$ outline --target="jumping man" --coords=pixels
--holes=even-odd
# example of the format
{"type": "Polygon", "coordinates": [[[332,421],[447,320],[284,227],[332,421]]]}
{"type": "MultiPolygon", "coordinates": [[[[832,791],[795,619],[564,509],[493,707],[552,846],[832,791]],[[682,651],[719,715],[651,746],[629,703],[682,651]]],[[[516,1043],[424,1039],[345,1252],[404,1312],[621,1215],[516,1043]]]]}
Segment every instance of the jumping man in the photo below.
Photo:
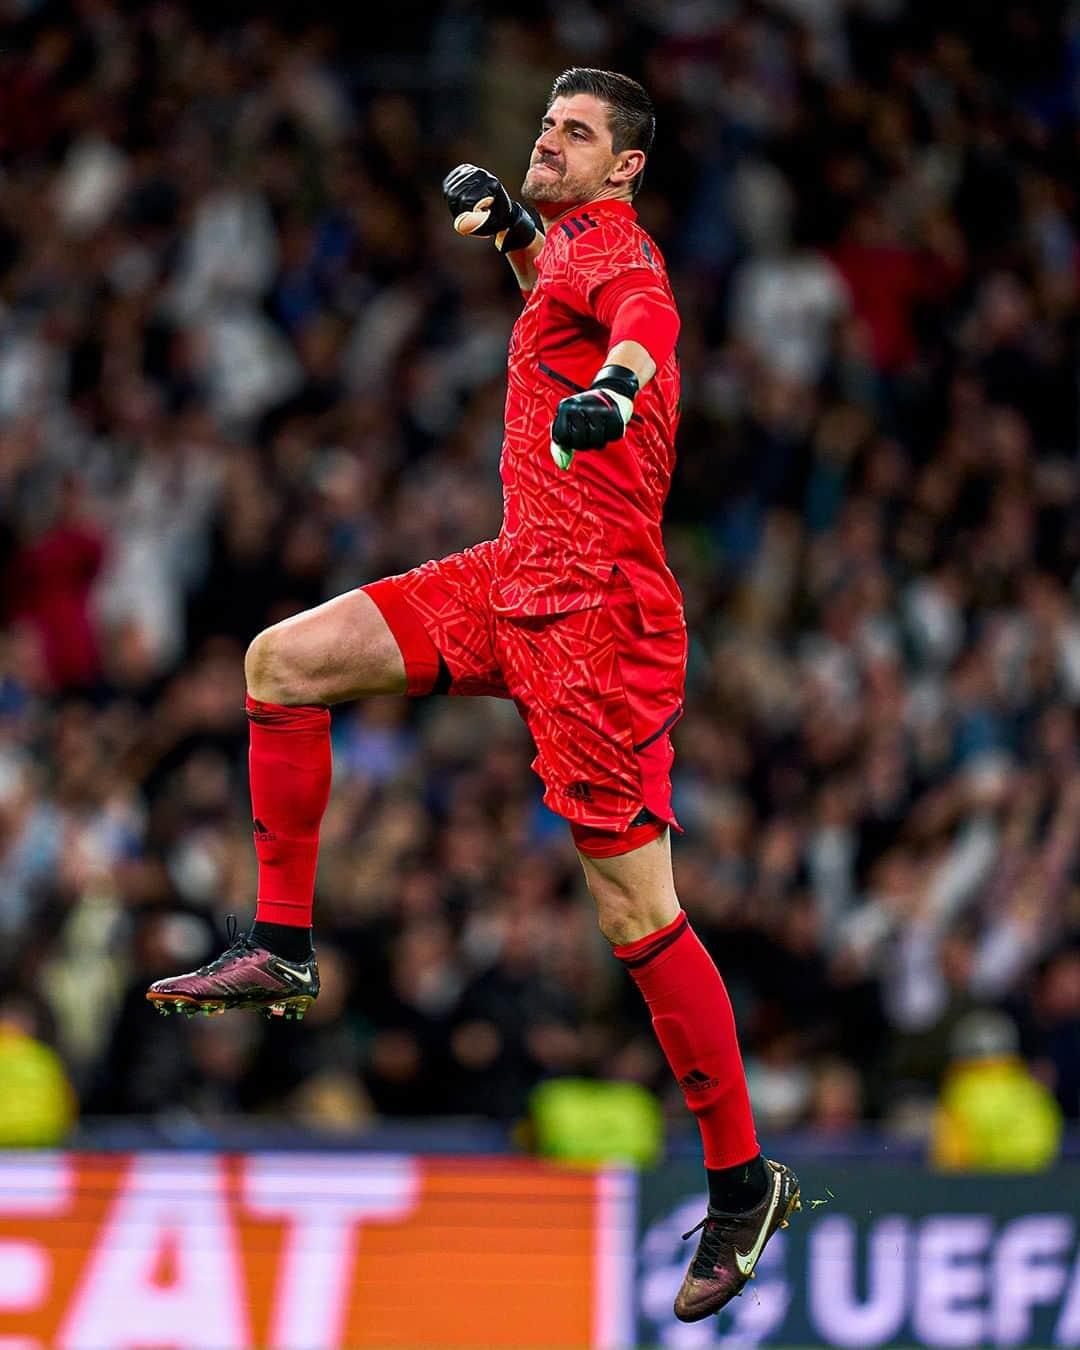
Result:
{"type": "Polygon", "coordinates": [[[510,340],[502,476],[505,516],[498,538],[353,591],[260,633],[246,653],[250,780],[259,880],[255,922],[219,958],[199,971],[156,982],[147,995],[161,1009],[216,1011],[243,1006],[301,1016],[319,991],[311,928],[319,830],[331,782],[330,704],[387,693],[512,697],[532,733],[547,805],[568,820],[605,936],[648,1003],[655,1033],[702,1134],[709,1198],[700,1241],[674,1305],[678,1318],[693,1322],[718,1311],[750,1279],[763,1246],[799,1205],[799,1182],[788,1167],[762,1158],[757,1142],[730,1002],[721,978],[678,904],[670,855],[672,728],[682,710],[687,642],[681,595],[664,557],[660,520],[672,473],[679,401],[678,316],[661,252],[637,222],[632,200],[641,182],[655,127],[650,98],[637,82],[613,72],[571,68],[554,82],[520,193],[544,226],[489,172],[465,163],[449,173],[442,187],[458,233],[491,239],[515,272],[525,303],[510,340]]]}

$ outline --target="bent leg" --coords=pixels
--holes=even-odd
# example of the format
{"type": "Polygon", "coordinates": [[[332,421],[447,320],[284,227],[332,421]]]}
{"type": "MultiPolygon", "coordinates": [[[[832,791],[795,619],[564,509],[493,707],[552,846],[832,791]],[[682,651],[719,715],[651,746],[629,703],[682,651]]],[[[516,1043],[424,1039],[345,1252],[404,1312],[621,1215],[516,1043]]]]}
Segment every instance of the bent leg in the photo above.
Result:
{"type": "MultiPolygon", "coordinates": [[[[601,928],[650,1008],[654,1031],[702,1134],[706,1169],[723,1171],[757,1160],[759,1152],[731,1004],[720,975],[677,901],[671,864],[669,835],[663,836],[621,855],[597,858],[579,854],[591,892],[596,900],[601,928]]],[[[754,1186],[763,1180],[763,1172],[755,1169],[754,1186]]]]}
{"type": "Polygon", "coordinates": [[[365,696],[407,692],[405,662],[397,642],[379,608],[363,590],[354,590],[277,624],[259,634],[249,646],[244,666],[249,696],[260,702],[284,706],[311,705],[327,706],[365,696]]]}
{"type": "Polygon", "coordinates": [[[364,696],[428,692],[506,693],[488,642],[491,543],[487,543],[345,594],[267,629],[251,643],[245,664],[250,732],[250,782],[259,870],[257,928],[266,945],[291,945],[295,928],[310,929],[321,821],[328,801],[332,773],[329,706],[364,696]]]}
{"type": "Polygon", "coordinates": [[[498,664],[491,649],[489,607],[492,540],[349,593],[264,630],[250,645],[245,662],[250,743],[249,760],[254,837],[259,866],[256,918],[252,931],[203,971],[156,984],[148,996],[155,1000],[181,1000],[188,1011],[217,1011],[229,1007],[267,1007],[282,1012],[288,1004],[309,1004],[319,990],[311,943],[311,924],[321,822],[329,797],[332,773],[329,705],[370,695],[443,692],[507,695],[498,664]]]}
{"type": "Polygon", "coordinates": [[[329,705],[364,695],[405,691],[405,663],[387,623],[370,597],[355,590],[264,630],[250,645],[245,662],[250,743],[249,774],[255,842],[259,871],[255,933],[259,940],[283,957],[298,952],[309,941],[321,823],[328,802],[332,775],[329,705]]]}

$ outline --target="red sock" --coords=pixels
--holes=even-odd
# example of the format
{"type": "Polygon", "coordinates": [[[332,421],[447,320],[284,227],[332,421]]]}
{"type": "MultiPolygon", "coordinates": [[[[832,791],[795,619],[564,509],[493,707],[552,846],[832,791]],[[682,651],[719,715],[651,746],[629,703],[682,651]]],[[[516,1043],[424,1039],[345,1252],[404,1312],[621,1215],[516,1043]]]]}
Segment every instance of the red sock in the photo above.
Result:
{"type": "Polygon", "coordinates": [[[332,770],[329,710],[319,706],[284,707],[246,697],[250,736],[249,772],[258,872],[256,920],[298,927],[311,927],[320,823],[328,802],[332,770]]]}
{"type": "Polygon", "coordinates": [[[649,1006],[655,1033],[683,1092],[688,1108],[697,1117],[704,1146],[705,1167],[713,1170],[737,1165],[756,1157],[759,1151],[730,1001],[718,971],[691,927],[683,911],[669,925],[632,943],[614,948],[615,955],[623,962],[649,1006]]]}

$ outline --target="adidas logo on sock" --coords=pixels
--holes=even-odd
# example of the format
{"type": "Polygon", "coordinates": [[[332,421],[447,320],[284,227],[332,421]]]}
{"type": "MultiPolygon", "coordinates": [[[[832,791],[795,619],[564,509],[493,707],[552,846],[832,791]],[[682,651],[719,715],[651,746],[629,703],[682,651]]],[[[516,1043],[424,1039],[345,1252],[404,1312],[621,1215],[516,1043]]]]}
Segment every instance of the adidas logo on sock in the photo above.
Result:
{"type": "Polygon", "coordinates": [[[275,841],[277,837],[275,832],[269,831],[264,823],[260,819],[254,818],[254,837],[256,841],[265,842],[275,841]]]}
{"type": "Polygon", "coordinates": [[[698,1069],[694,1069],[678,1082],[680,1087],[685,1093],[699,1093],[707,1091],[715,1087],[719,1086],[720,1080],[714,1077],[710,1077],[698,1069]]]}

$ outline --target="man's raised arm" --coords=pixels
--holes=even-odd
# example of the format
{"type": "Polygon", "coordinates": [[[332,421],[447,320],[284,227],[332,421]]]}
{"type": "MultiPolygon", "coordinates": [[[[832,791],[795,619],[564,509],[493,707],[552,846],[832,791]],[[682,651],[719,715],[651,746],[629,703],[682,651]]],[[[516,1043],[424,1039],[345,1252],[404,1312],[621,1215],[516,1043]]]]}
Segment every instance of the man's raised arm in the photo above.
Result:
{"type": "Polygon", "coordinates": [[[470,164],[461,164],[449,173],[443,183],[443,193],[459,234],[494,238],[497,249],[507,258],[523,292],[531,292],[537,277],[534,261],[544,242],[544,236],[527,210],[521,203],[511,199],[498,178],[488,171],[470,164]]]}

